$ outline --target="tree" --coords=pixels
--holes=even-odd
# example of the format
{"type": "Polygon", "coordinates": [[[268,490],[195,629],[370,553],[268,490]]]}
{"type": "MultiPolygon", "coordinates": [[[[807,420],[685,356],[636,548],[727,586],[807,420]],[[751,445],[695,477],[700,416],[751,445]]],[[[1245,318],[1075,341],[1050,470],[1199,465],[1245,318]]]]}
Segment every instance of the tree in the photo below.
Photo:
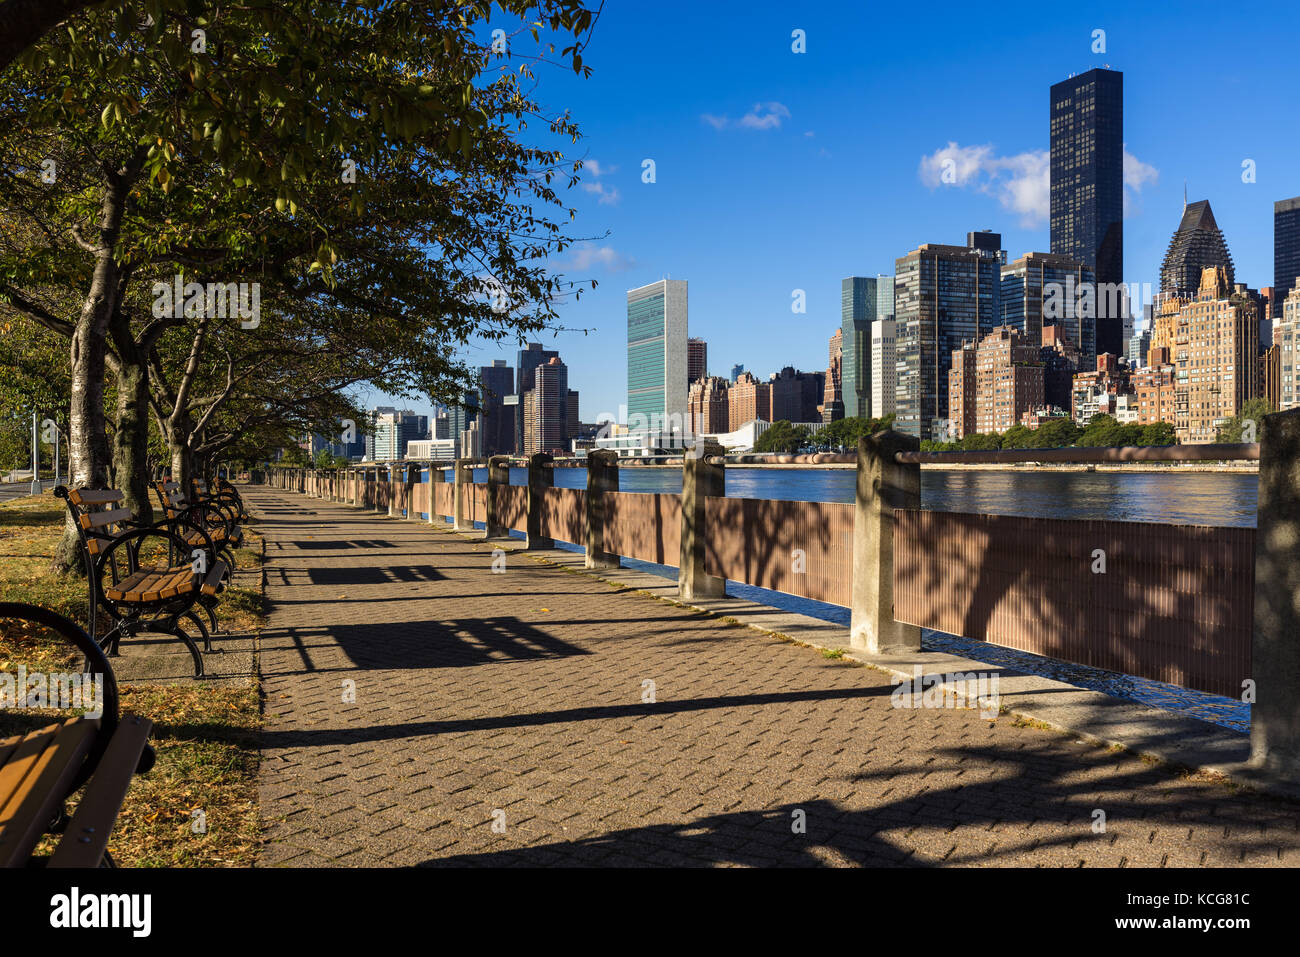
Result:
{"type": "Polygon", "coordinates": [[[1002,436],[1001,447],[1005,449],[1023,449],[1036,447],[1036,432],[1025,426],[1017,424],[1009,429],[1002,436]]]}
{"type": "Polygon", "coordinates": [[[988,433],[971,433],[964,436],[959,444],[961,450],[997,450],[1001,448],[1001,436],[995,432],[988,433]]]}
{"type": "MultiPolygon", "coordinates": [[[[0,220],[17,224],[0,251],[0,300],[72,341],[71,454],[74,484],[97,486],[127,478],[139,483],[152,355],[162,335],[194,316],[130,316],[135,284],[182,264],[207,279],[272,275],[300,303],[333,292],[356,250],[347,248],[373,221],[377,196],[390,189],[383,241],[405,231],[405,256],[385,261],[386,285],[365,287],[361,261],[348,305],[439,327],[450,339],[534,332],[555,317],[555,303],[573,286],[547,270],[544,259],[571,241],[545,211],[561,204],[550,185],[562,155],[522,143],[523,132],[540,111],[523,86],[534,79],[527,62],[516,71],[476,36],[487,9],[292,1],[187,10],[145,25],[121,7],[86,12],[17,59],[0,84],[0,220]],[[117,447],[110,453],[104,409],[106,367],[118,375],[117,447]],[[76,312],[49,309],[47,291],[79,293],[76,312]],[[41,178],[47,158],[60,170],[52,183],[41,178]],[[393,184],[413,184],[418,189],[399,196],[393,184]],[[410,295],[419,295],[421,309],[408,310],[410,295]]],[[[577,0],[509,0],[499,6],[526,21],[542,56],[555,47],[540,40],[540,29],[582,37],[595,16],[577,0]]],[[[167,417],[172,450],[186,446],[185,414],[167,417]]],[[[552,135],[576,140],[577,128],[565,114],[547,120],[552,135]]],[[[583,74],[580,41],[561,52],[583,74]]],[[[205,333],[198,338],[193,372],[203,363],[205,333]]],[[[62,557],[69,564],[73,539],[69,528],[62,557]]]]}
{"type": "Polygon", "coordinates": [[[754,451],[760,453],[794,453],[807,444],[811,436],[808,430],[802,426],[794,426],[787,420],[778,420],[762,433],[754,445],[754,451]]]}
{"type": "Polygon", "coordinates": [[[1034,447],[1041,448],[1060,448],[1074,445],[1081,431],[1078,425],[1071,418],[1060,418],[1043,423],[1034,433],[1034,447]]]}
{"type": "Polygon", "coordinates": [[[1162,446],[1178,444],[1174,425],[1166,422],[1159,422],[1144,426],[1138,444],[1145,446],[1162,446]]]}
{"type": "Polygon", "coordinates": [[[1262,418],[1277,411],[1265,398],[1253,398],[1244,403],[1241,410],[1216,432],[1216,441],[1222,443],[1256,442],[1262,430],[1262,418]]]}

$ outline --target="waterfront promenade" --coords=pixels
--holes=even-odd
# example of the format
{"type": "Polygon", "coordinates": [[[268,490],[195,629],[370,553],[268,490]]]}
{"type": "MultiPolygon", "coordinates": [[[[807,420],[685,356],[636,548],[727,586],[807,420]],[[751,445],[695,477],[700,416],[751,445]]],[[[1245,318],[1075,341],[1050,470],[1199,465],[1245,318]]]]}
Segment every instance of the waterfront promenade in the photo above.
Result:
{"type": "Polygon", "coordinates": [[[1250,793],[1002,717],[990,722],[972,710],[894,709],[888,675],[518,554],[506,555],[504,572],[493,572],[492,546],[424,523],[404,522],[265,486],[244,492],[266,535],[268,622],[260,652],[266,711],[260,790],[264,835],[262,865],[789,865],[1300,866],[1300,805],[1250,793]]]}

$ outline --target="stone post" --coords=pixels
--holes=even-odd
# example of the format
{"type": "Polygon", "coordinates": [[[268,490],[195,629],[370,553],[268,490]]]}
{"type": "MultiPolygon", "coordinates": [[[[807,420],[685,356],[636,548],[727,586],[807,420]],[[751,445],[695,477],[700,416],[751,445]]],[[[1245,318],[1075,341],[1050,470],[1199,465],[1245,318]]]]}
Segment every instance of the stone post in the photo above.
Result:
{"type": "Polygon", "coordinates": [[[919,439],[889,430],[860,439],[858,447],[856,503],[854,523],[850,645],[873,655],[920,650],[920,627],[896,622],[894,618],[894,510],[920,507],[920,465],[900,464],[894,459],[897,452],[919,450],[919,439]]]}
{"type": "Polygon", "coordinates": [[[429,504],[428,521],[430,525],[434,525],[437,511],[437,485],[445,484],[445,471],[440,463],[430,462],[429,469],[430,484],[429,493],[429,504]]]}
{"type": "Polygon", "coordinates": [[[455,460],[453,479],[454,483],[454,519],[453,530],[458,531],[473,531],[473,523],[465,519],[465,504],[464,499],[466,495],[472,493],[472,475],[467,468],[468,459],[459,458],[455,460]]]}
{"type": "Polygon", "coordinates": [[[587,456],[586,537],[585,567],[589,569],[616,568],[620,566],[620,555],[605,551],[606,508],[603,493],[619,491],[618,454],[611,450],[591,450],[587,456]]]}
{"type": "Polygon", "coordinates": [[[535,453],[528,458],[527,527],[526,549],[547,549],[555,547],[553,539],[542,535],[542,512],[544,491],[552,486],[553,470],[550,466],[554,459],[549,453],[535,453]]]}
{"type": "Polygon", "coordinates": [[[497,499],[497,490],[510,485],[508,458],[504,456],[491,456],[488,461],[485,522],[485,538],[490,539],[508,537],[509,530],[501,521],[497,499]]]}
{"type": "Polygon", "coordinates": [[[406,470],[406,491],[405,500],[407,521],[419,521],[418,511],[415,506],[415,491],[421,484],[421,474],[422,468],[419,463],[408,463],[406,470]]]}
{"type": "Polygon", "coordinates": [[[396,475],[398,471],[397,463],[389,462],[387,469],[388,496],[389,500],[387,508],[387,513],[389,517],[394,517],[398,515],[397,502],[397,490],[396,475]]]}
{"type": "Polygon", "coordinates": [[[684,451],[681,502],[681,541],[678,580],[679,596],[684,600],[725,597],[725,579],[707,574],[705,564],[708,531],[705,511],[707,497],[725,497],[725,465],[707,462],[708,457],[722,455],[725,449],[715,443],[703,439],[700,444],[684,451]]]}
{"type": "Polygon", "coordinates": [[[1300,786],[1300,576],[1300,408],[1264,416],[1260,436],[1252,653],[1252,674],[1256,695],[1251,711],[1251,765],[1270,777],[1293,787],[1300,786]]]}

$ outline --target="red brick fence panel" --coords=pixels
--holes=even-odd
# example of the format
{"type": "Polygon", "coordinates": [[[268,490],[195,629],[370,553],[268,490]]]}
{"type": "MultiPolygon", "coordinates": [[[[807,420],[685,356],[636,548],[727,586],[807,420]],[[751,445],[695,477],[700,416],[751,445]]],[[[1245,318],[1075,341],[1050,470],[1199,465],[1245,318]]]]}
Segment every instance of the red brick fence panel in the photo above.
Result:
{"type": "Polygon", "coordinates": [[[896,620],[1055,658],[1236,698],[1251,670],[1255,529],[1248,528],[1185,526],[1111,521],[1082,521],[910,510],[895,512],[894,575],[896,620]]]}

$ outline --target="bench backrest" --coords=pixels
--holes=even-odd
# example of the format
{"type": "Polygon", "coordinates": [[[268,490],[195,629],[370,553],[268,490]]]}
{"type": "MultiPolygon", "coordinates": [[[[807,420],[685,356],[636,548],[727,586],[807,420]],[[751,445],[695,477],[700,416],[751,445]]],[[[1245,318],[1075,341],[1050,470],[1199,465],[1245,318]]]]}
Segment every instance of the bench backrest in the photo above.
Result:
{"type": "Polygon", "coordinates": [[[55,494],[65,499],[77,529],[81,545],[88,555],[95,556],[112,540],[127,530],[127,523],[133,519],[133,512],[123,507],[124,493],[114,489],[68,489],[62,485],[55,489],[55,494]]]}

